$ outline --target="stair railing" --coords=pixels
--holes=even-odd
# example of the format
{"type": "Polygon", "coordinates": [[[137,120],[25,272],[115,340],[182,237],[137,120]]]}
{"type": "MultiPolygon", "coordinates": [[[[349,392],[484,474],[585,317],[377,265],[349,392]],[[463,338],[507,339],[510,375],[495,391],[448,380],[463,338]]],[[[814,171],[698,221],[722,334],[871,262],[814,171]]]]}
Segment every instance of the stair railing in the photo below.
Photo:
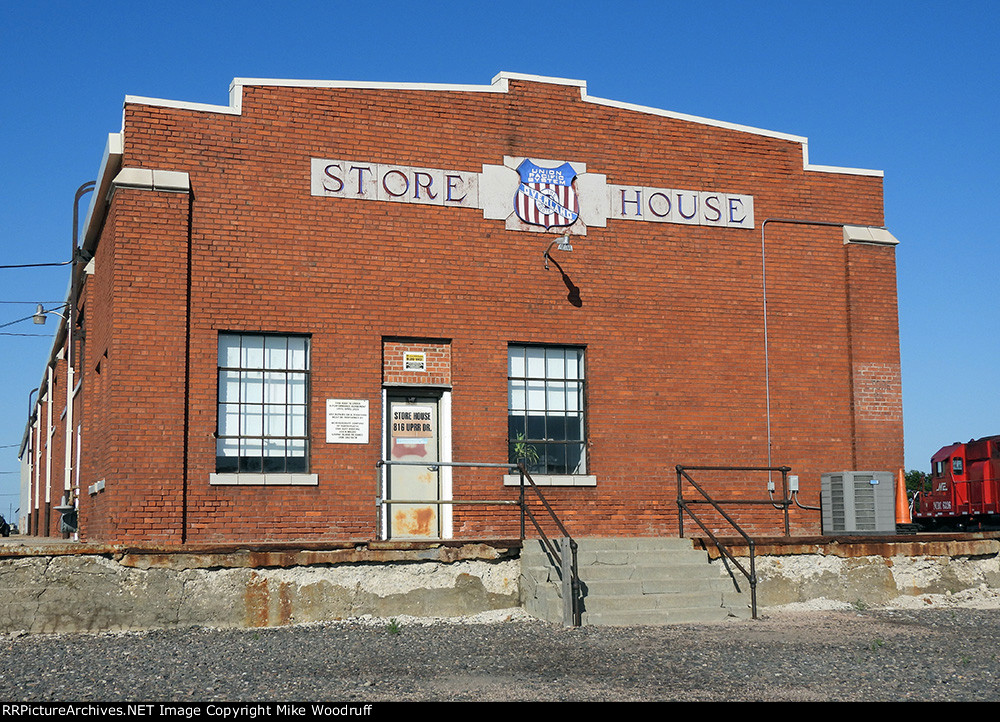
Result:
{"type": "MultiPolygon", "coordinates": [[[[758,582],[755,564],[755,542],[722,508],[721,503],[732,504],[767,505],[783,510],[786,537],[789,532],[788,508],[792,502],[788,494],[787,477],[790,467],[728,467],[688,466],[676,465],[679,536],[684,538],[684,513],[688,514],[716,546],[731,575],[730,562],[738,569],[748,581],[751,592],[751,604],[752,618],[757,619],[756,587],[758,582]],[[782,477],[782,500],[766,499],[739,499],[717,500],[712,498],[705,489],[690,476],[689,471],[764,472],[780,472],[782,477]],[[694,510],[693,505],[708,504],[744,539],[749,551],[749,569],[745,568],[735,556],[728,550],[694,510]],[[684,499],[683,484],[685,480],[697,491],[701,498],[684,499]]],[[[734,585],[740,590],[733,577],[734,585]]]]}
{"type": "Polygon", "coordinates": [[[435,471],[440,467],[496,468],[519,472],[519,495],[517,500],[503,499],[454,500],[436,499],[427,500],[393,499],[378,497],[376,501],[380,515],[378,526],[383,527],[383,510],[393,504],[459,505],[466,504],[477,505],[518,506],[520,510],[520,538],[522,545],[525,538],[526,520],[531,522],[538,534],[542,543],[559,570],[562,582],[563,618],[565,626],[581,626],[581,586],[578,570],[578,546],[545,498],[523,463],[507,464],[472,462],[415,462],[380,460],[375,463],[378,471],[387,466],[423,466],[435,471]],[[527,490],[534,494],[562,536],[557,544],[545,534],[540,522],[529,508],[527,490]]]}

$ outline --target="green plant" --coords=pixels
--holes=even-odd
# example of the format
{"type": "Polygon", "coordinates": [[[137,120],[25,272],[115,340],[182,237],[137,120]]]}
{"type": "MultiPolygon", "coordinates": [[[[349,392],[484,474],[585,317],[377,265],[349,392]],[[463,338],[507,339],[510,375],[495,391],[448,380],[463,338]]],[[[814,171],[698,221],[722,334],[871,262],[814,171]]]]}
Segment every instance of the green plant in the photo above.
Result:
{"type": "Polygon", "coordinates": [[[397,619],[393,618],[389,620],[385,630],[391,635],[396,636],[401,633],[401,627],[397,619]]]}
{"type": "Polygon", "coordinates": [[[539,452],[535,446],[526,442],[524,433],[518,433],[514,445],[514,454],[516,459],[521,462],[527,467],[531,467],[535,465],[539,458],[539,452]]]}
{"type": "Polygon", "coordinates": [[[863,600],[859,598],[852,605],[856,610],[860,611],[864,611],[868,609],[869,605],[863,600]]]}
{"type": "Polygon", "coordinates": [[[876,638],[871,642],[870,648],[872,651],[876,651],[884,645],[884,640],[876,638]]]}

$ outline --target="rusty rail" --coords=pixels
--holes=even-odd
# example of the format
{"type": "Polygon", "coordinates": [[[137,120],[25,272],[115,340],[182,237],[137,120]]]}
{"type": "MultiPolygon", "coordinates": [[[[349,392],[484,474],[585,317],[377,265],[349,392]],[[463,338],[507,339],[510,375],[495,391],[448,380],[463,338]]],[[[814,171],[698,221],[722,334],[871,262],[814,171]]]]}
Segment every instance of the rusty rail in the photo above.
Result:
{"type": "Polygon", "coordinates": [[[380,460],[376,464],[377,469],[387,466],[424,466],[436,471],[438,467],[494,468],[518,472],[520,479],[518,499],[456,500],[435,499],[431,500],[414,500],[377,498],[376,502],[380,511],[379,527],[382,527],[381,510],[391,504],[411,503],[438,505],[481,505],[518,506],[520,510],[520,541],[525,539],[526,519],[532,523],[546,549],[560,571],[563,586],[564,622],[567,626],[581,626],[581,586],[578,570],[578,544],[570,535],[522,463],[508,464],[470,462],[411,462],[380,460]],[[545,533],[539,521],[529,507],[525,489],[532,490],[562,536],[560,543],[554,543],[545,533]]]}
{"type": "MultiPolygon", "coordinates": [[[[752,618],[757,619],[756,589],[757,585],[755,562],[755,542],[721,507],[721,503],[744,505],[767,505],[783,510],[785,532],[785,536],[789,536],[789,525],[788,508],[794,502],[789,498],[787,478],[790,467],[731,467],[687,466],[677,465],[675,468],[677,475],[678,528],[680,537],[684,537],[684,517],[685,511],[712,541],[722,556],[724,564],[732,563],[748,581],[750,586],[752,618]],[[690,476],[689,471],[764,472],[780,472],[782,480],[782,494],[780,502],[773,499],[741,499],[719,500],[714,499],[690,476]],[[697,515],[692,507],[698,504],[708,504],[733,527],[746,543],[749,551],[749,571],[744,567],[697,515]],[[703,498],[685,499],[683,493],[683,483],[685,479],[703,498]]],[[[739,587],[734,576],[734,584],[739,592],[739,587]]]]}

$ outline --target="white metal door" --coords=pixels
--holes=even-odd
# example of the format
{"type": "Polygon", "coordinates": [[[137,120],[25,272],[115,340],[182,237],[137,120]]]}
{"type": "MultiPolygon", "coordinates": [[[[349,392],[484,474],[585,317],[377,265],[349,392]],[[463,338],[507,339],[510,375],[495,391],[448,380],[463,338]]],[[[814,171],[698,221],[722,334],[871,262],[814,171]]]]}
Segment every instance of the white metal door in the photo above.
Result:
{"type": "Polygon", "coordinates": [[[441,520],[440,507],[436,504],[420,504],[421,500],[434,501],[441,499],[440,469],[434,463],[440,461],[440,403],[437,397],[389,397],[387,407],[388,457],[389,461],[420,462],[420,465],[387,465],[387,498],[417,503],[388,504],[387,508],[389,538],[441,538],[441,520]]]}

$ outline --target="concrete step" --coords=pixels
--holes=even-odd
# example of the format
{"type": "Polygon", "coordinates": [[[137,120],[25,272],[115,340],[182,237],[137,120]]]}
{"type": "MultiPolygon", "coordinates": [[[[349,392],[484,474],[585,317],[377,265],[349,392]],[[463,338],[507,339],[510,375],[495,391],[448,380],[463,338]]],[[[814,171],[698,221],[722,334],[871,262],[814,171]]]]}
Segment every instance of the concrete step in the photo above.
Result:
{"type": "Polygon", "coordinates": [[[668,610],[672,608],[694,608],[699,607],[722,608],[722,591],[706,591],[704,592],[691,592],[672,594],[653,594],[584,596],[584,609],[588,611],[601,612],[616,610],[668,610]]]}
{"type": "Polygon", "coordinates": [[[597,613],[585,612],[582,616],[582,623],[586,625],[605,626],[648,625],[689,624],[713,623],[723,621],[729,617],[728,611],[723,608],[712,608],[699,607],[688,609],[679,608],[667,610],[645,611],[616,611],[609,613],[597,613]]]}
{"type": "MultiPolygon", "coordinates": [[[[710,564],[707,553],[694,548],[690,540],[674,538],[578,538],[578,570],[581,581],[583,624],[661,624],[716,621],[731,616],[750,618],[748,596],[736,592],[732,581],[718,564],[710,564]]],[[[561,622],[563,615],[561,572],[555,567],[552,557],[540,542],[526,541],[522,553],[522,599],[528,612],[554,622],[561,622]]]]}

